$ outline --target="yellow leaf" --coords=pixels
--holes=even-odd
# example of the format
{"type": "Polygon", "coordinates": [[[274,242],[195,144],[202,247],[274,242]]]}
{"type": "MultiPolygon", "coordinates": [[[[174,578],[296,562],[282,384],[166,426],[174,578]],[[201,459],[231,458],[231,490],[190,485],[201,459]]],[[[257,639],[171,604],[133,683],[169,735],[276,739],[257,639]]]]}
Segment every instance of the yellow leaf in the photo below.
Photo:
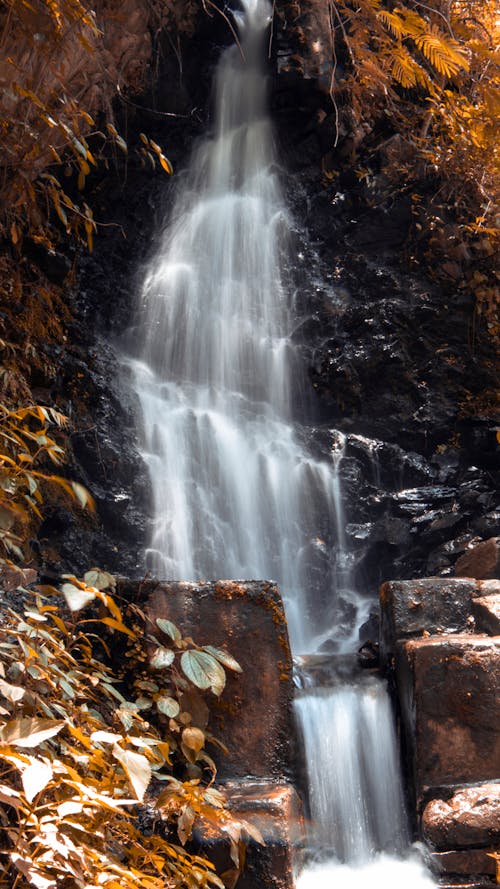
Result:
{"type": "Polygon", "coordinates": [[[33,758],[30,766],[23,771],[21,778],[24,791],[28,802],[32,802],[36,795],[44,789],[53,777],[53,771],[51,766],[47,763],[33,758]]]}
{"type": "Polygon", "coordinates": [[[160,164],[165,171],[170,175],[174,174],[173,173],[173,168],[169,160],[162,154],[159,155],[160,164]]]}
{"type": "Polygon", "coordinates": [[[0,728],[0,743],[12,745],[16,747],[30,748],[34,747],[53,736],[59,733],[65,724],[64,720],[54,720],[31,718],[22,718],[9,721],[0,728]]]}
{"type": "Polygon", "coordinates": [[[120,762],[129,780],[135,794],[138,800],[142,801],[151,779],[151,768],[146,757],[140,754],[122,748],[117,745],[112,750],[113,756],[120,762]]]}

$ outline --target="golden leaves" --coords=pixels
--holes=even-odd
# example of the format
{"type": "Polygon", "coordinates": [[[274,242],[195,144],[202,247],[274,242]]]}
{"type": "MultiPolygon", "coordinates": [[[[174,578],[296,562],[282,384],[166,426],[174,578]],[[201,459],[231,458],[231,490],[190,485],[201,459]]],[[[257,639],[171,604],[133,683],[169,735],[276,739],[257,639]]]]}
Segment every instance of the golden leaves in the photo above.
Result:
{"type": "MultiPolygon", "coordinates": [[[[204,750],[208,735],[196,725],[187,709],[180,712],[178,686],[183,683],[173,667],[164,673],[162,688],[151,674],[138,678],[136,664],[129,667],[141,694],[147,690],[152,697],[126,701],[115,685],[125,677],[114,675],[104,643],[92,630],[92,624],[121,622],[121,609],[107,590],[116,588],[114,577],[93,567],[83,580],[67,578],[76,591],[92,590],[110,616],[80,619],[74,611],[63,622],[49,598],[57,591],[45,586],[34,594],[35,602],[21,617],[11,612],[0,632],[0,673],[7,677],[0,682],[0,759],[3,769],[0,797],[2,844],[0,863],[5,870],[42,889],[50,889],[66,881],[79,889],[96,884],[128,889],[225,888],[210,862],[153,833],[147,837],[139,831],[136,805],[145,799],[151,781],[159,776],[167,785],[159,796],[157,816],[174,826],[182,845],[190,838],[194,824],[201,820],[228,834],[234,861],[240,861],[245,837],[261,838],[250,825],[232,820],[226,810],[224,797],[210,785],[215,767],[204,750]],[[200,777],[183,780],[172,777],[175,756],[176,774],[198,762],[209,765],[210,775],[208,787],[200,777]],[[159,725],[153,717],[153,697],[169,706],[158,707],[159,725]],[[163,725],[168,713],[179,716],[178,723],[170,717],[170,727],[163,725]],[[22,675],[22,697],[13,682],[22,675]],[[122,723],[123,712],[128,711],[127,726],[122,723]],[[149,710],[147,723],[140,713],[149,710]]],[[[193,645],[172,623],[164,621],[177,645],[193,645]]],[[[126,632],[135,639],[137,627],[124,625],[126,632]]],[[[221,657],[232,660],[227,653],[214,648],[221,657]]]]}
{"type": "Polygon", "coordinates": [[[4,452],[0,454],[0,543],[8,555],[21,559],[25,556],[22,548],[34,515],[39,521],[42,517],[40,509],[44,498],[44,486],[54,486],[64,491],[84,508],[94,509],[92,497],[82,485],[39,469],[38,465],[47,459],[58,466],[65,458],[64,449],[56,442],[49,430],[50,425],[65,426],[67,422],[65,417],[54,409],[36,405],[12,410],[0,402],[0,439],[4,452]]]}

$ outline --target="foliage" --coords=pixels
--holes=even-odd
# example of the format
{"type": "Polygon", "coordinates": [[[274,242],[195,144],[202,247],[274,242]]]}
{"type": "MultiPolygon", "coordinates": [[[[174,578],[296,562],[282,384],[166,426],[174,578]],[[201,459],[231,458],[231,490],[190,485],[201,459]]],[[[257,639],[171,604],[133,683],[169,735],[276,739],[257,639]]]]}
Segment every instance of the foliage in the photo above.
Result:
{"type": "Polygon", "coordinates": [[[51,600],[57,590],[41,586],[22,617],[9,610],[0,645],[0,761],[2,765],[0,812],[3,837],[1,858],[4,876],[12,886],[54,889],[61,885],[131,889],[154,889],[176,887],[224,887],[210,862],[185,850],[195,823],[204,822],[229,837],[233,862],[239,868],[242,838],[251,835],[260,843],[260,835],[248,825],[231,820],[222,794],[214,788],[215,766],[205,747],[213,740],[207,729],[208,709],[199,689],[219,695],[225,682],[225,668],[241,669],[227,653],[195,644],[168,621],[159,621],[155,632],[144,636],[145,618],[137,606],[129,606],[131,621],[127,620],[112,594],[114,577],[95,568],[81,581],[71,575],[61,589],[71,612],[65,617],[51,600]],[[129,647],[121,661],[128,667],[116,673],[110,648],[102,633],[126,639],[129,647]],[[98,603],[100,611],[82,619],[77,613],[91,603],[98,603]],[[147,797],[148,789],[162,787],[151,810],[147,797]],[[144,653],[144,640],[148,652],[138,671],[134,651],[144,653]],[[124,696],[125,686],[135,674],[131,701],[124,696]],[[147,835],[140,829],[149,823],[147,835]],[[199,673],[193,663],[204,666],[199,673]]]}
{"type": "MultiPolygon", "coordinates": [[[[489,332],[497,337],[500,332],[497,314],[500,301],[498,279],[493,260],[499,241],[496,220],[498,197],[498,152],[497,123],[500,106],[497,4],[492,0],[408,0],[404,3],[386,0],[330,0],[333,58],[332,95],[337,121],[337,143],[347,133],[349,164],[364,156],[368,164],[358,171],[359,178],[373,188],[377,178],[377,143],[383,145],[382,171],[389,190],[404,189],[412,196],[415,221],[415,253],[442,282],[458,282],[475,294],[477,313],[485,316],[489,332]],[[397,134],[399,142],[383,143],[391,134],[397,134]],[[433,183],[434,189],[430,201],[425,193],[433,183]]],[[[335,176],[334,159],[325,163],[326,178],[335,176]]]]}
{"type": "Polygon", "coordinates": [[[10,407],[32,402],[34,398],[32,392],[32,380],[34,376],[39,384],[51,384],[56,375],[56,363],[54,359],[64,347],[66,342],[66,324],[70,319],[70,312],[63,297],[62,288],[49,281],[34,264],[26,261],[20,262],[5,254],[0,256],[0,399],[10,407]]]}
{"type": "MultiPolygon", "coordinates": [[[[60,227],[91,249],[97,226],[92,208],[82,196],[87,178],[109,149],[127,156],[128,145],[114,125],[111,104],[119,88],[109,67],[110,54],[102,40],[106,30],[101,28],[96,11],[90,10],[79,0],[7,0],[0,16],[1,84],[0,125],[2,156],[0,163],[0,234],[18,246],[26,233],[37,243],[52,250],[60,227]],[[89,77],[102,83],[100,89],[88,89],[89,77]],[[104,113],[102,126],[96,126],[96,116],[104,113]]],[[[170,164],[159,147],[150,154],[150,161],[169,173],[173,172],[170,164]]],[[[138,89],[143,82],[144,70],[137,71],[133,68],[126,85],[138,89]]],[[[114,10],[108,4],[97,4],[96,9],[112,20],[114,10]]]]}
{"type": "Polygon", "coordinates": [[[66,418],[52,407],[29,406],[12,410],[0,403],[0,440],[2,448],[0,455],[0,542],[6,555],[22,560],[25,554],[22,548],[35,522],[42,519],[40,508],[43,501],[43,485],[57,486],[79,502],[81,506],[93,508],[92,498],[82,485],[40,469],[40,464],[51,463],[57,466],[65,459],[64,450],[49,433],[49,426],[64,427],[67,422],[66,418]]]}

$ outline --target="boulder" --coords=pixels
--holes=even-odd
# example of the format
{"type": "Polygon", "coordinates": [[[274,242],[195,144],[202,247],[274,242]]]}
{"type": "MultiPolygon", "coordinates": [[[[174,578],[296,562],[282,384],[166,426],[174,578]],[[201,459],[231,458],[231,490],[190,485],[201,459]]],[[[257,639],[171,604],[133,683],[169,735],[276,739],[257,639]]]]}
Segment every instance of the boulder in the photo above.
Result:
{"type": "Polygon", "coordinates": [[[463,633],[471,628],[472,597],[476,592],[476,581],[467,579],[432,577],[415,580],[390,581],[383,584],[380,590],[381,614],[381,640],[382,656],[386,661],[395,651],[397,641],[422,634],[463,633]]]}
{"type": "Polygon", "coordinates": [[[191,635],[198,645],[208,644],[228,650],[241,665],[243,673],[237,674],[227,671],[227,686],[221,699],[212,698],[210,706],[213,733],[229,749],[226,755],[213,751],[220,777],[233,779],[251,775],[257,778],[281,777],[293,773],[295,729],[292,706],[293,695],[292,664],[283,605],[277,586],[270,582],[240,582],[230,581],[190,583],[146,581],[126,584],[123,590],[128,599],[141,596],[146,598],[145,612],[152,626],[156,629],[156,618],[168,618],[180,627],[184,635],[191,635]]]}
{"type": "Polygon", "coordinates": [[[479,579],[500,578],[500,537],[493,537],[478,544],[467,551],[457,560],[455,567],[455,575],[463,577],[474,577],[479,579]]]}
{"type": "Polygon", "coordinates": [[[494,889],[495,885],[495,880],[492,878],[484,876],[475,878],[465,879],[465,875],[463,875],[458,882],[453,877],[449,880],[444,876],[439,883],[439,889],[494,889]]]}
{"type": "Polygon", "coordinates": [[[500,580],[494,579],[488,579],[484,580],[478,580],[476,583],[476,589],[473,593],[473,597],[486,597],[500,595],[500,580]]]}
{"type": "Polygon", "coordinates": [[[491,783],[472,787],[468,787],[457,789],[449,799],[433,799],[425,807],[422,818],[422,837],[431,845],[438,849],[457,849],[463,847],[473,847],[494,846],[500,844],[500,783],[491,783]]]}
{"type": "MultiPolygon", "coordinates": [[[[255,838],[250,838],[246,853],[245,867],[237,883],[238,889],[254,889],[258,886],[273,889],[294,889],[293,875],[295,862],[294,851],[304,835],[304,826],[299,798],[294,788],[289,784],[278,784],[267,781],[234,781],[225,783],[220,788],[226,796],[229,810],[236,821],[244,820],[260,833],[265,845],[260,845],[255,838]]],[[[210,828],[196,830],[194,838],[199,851],[213,862],[219,874],[229,872],[235,867],[230,858],[228,837],[210,828]]]]}
{"type": "MultiPolygon", "coordinates": [[[[473,876],[486,875],[495,877],[496,873],[496,863],[494,858],[490,857],[490,853],[496,851],[492,849],[490,850],[479,850],[453,851],[437,853],[431,853],[430,859],[433,867],[440,874],[459,876],[473,876]]],[[[459,882],[460,889],[463,884],[461,880],[459,882]]]]}
{"type": "Polygon", "coordinates": [[[493,636],[500,635],[500,594],[493,594],[488,596],[475,598],[472,604],[473,615],[475,620],[476,630],[479,632],[483,632],[493,636]]]}
{"type": "Polygon", "coordinates": [[[500,637],[450,635],[409,640],[398,643],[396,649],[396,677],[408,750],[412,764],[417,807],[421,808],[424,797],[437,796],[436,788],[492,781],[496,781],[500,772],[500,737],[498,717],[500,697],[500,637]]]}

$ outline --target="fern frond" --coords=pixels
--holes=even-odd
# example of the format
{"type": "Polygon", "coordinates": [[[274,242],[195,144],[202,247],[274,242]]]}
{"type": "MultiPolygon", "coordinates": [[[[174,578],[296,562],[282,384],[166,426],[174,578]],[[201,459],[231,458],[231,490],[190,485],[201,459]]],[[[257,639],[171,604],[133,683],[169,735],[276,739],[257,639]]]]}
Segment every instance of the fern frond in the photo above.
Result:
{"type": "Polygon", "coordinates": [[[395,46],[388,61],[388,67],[392,77],[404,88],[410,88],[414,87],[420,82],[419,67],[407,49],[402,45],[395,46]]]}
{"type": "Polygon", "coordinates": [[[403,8],[401,11],[401,16],[405,32],[405,36],[414,39],[420,36],[424,32],[425,32],[428,26],[425,20],[417,13],[407,8],[403,8]]]}
{"type": "Polygon", "coordinates": [[[414,38],[416,47],[422,51],[425,57],[436,71],[440,74],[448,78],[454,76],[461,70],[467,71],[469,67],[468,61],[460,50],[460,45],[454,41],[445,39],[444,35],[433,28],[430,32],[428,31],[414,38]]]}
{"type": "Polygon", "coordinates": [[[396,12],[393,13],[386,10],[378,10],[377,16],[396,39],[401,40],[404,35],[404,23],[396,12]]]}

